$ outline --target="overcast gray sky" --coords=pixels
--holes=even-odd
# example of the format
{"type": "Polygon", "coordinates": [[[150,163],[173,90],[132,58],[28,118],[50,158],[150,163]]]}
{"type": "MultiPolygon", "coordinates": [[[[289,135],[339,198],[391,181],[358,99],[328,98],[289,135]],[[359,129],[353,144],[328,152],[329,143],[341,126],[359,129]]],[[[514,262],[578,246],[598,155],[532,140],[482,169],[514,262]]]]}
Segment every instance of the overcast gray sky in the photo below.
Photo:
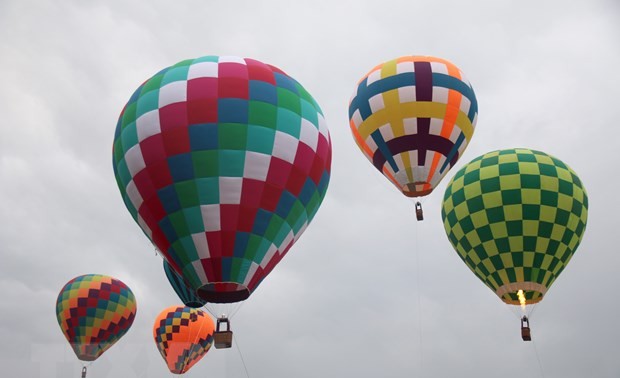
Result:
{"type": "Polygon", "coordinates": [[[617,137],[620,53],[620,4],[616,1],[370,1],[360,0],[270,1],[69,1],[2,0],[0,6],[0,368],[4,377],[78,377],[81,367],[57,326],[54,307],[57,293],[70,278],[87,273],[109,274],[124,281],[136,295],[139,310],[131,331],[89,368],[89,377],[165,377],[170,375],[152,340],[152,324],[159,311],[178,302],[164,276],[159,257],[126,210],[113,178],[111,148],[117,117],[128,98],[143,81],[161,69],[179,61],[206,55],[235,55],[254,58],[279,67],[305,86],[323,109],[332,136],[333,154],[332,176],[327,195],[313,222],[290,252],[231,320],[239,348],[212,351],[185,375],[189,377],[245,377],[244,362],[250,377],[298,378],[333,377],[620,377],[619,275],[620,257],[617,240],[619,141],[617,137]],[[518,317],[472,274],[449,244],[441,223],[440,204],[447,183],[457,169],[487,151],[523,146],[544,151],[568,163],[582,178],[590,198],[589,222],[581,247],[531,318],[533,344],[520,340],[518,317]],[[396,191],[359,152],[350,134],[346,110],[357,81],[376,64],[404,55],[433,55],[453,61],[466,75],[476,91],[480,113],[474,137],[461,160],[424,204],[426,221],[416,223],[412,202],[396,191]]]}

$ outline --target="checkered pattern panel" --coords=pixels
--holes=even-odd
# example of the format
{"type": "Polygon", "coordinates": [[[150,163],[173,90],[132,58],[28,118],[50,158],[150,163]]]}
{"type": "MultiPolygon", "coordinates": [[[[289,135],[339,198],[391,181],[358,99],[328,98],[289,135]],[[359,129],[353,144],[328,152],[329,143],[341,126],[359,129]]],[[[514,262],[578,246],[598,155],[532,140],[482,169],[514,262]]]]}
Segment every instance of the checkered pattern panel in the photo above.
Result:
{"type": "Polygon", "coordinates": [[[203,307],[206,303],[206,301],[199,297],[195,290],[188,285],[178,273],[172,269],[169,263],[165,260],[163,260],[163,265],[164,271],[169,282],[171,286],[177,295],[187,307],[198,308],[203,307]]]}
{"type": "Polygon", "coordinates": [[[155,321],[153,329],[153,336],[157,347],[171,372],[175,374],[184,374],[208,352],[213,342],[214,322],[209,316],[200,310],[188,307],[172,306],[161,312],[155,321]]]}
{"type": "Polygon", "coordinates": [[[406,56],[380,64],[372,70],[360,81],[349,105],[350,126],[357,144],[368,159],[404,194],[411,197],[422,196],[431,192],[460,157],[472,137],[476,123],[478,110],[477,101],[472,86],[457,67],[448,61],[432,57],[406,56]]]}
{"type": "Polygon", "coordinates": [[[83,361],[92,361],[96,359],[121,338],[130,328],[134,320],[136,312],[136,300],[130,289],[122,282],[111,277],[93,274],[89,274],[74,278],[64,286],[57,297],[56,308],[57,320],[62,332],[71,345],[78,358],[83,361]]]}
{"type": "Polygon", "coordinates": [[[300,236],[314,216],[325,195],[330,177],[331,141],[322,112],[312,96],[296,81],[275,67],[248,58],[209,56],[181,62],[158,73],[138,88],[121,113],[116,130],[113,149],[114,172],[126,206],[138,224],[171,264],[194,289],[205,288],[215,291],[253,291],[300,236]]]}
{"type": "Polygon", "coordinates": [[[584,186],[574,171],[561,161],[543,152],[526,149],[510,149],[488,153],[473,160],[455,175],[446,190],[442,207],[442,217],[449,240],[468,267],[490,288],[497,293],[499,288],[511,288],[500,297],[507,303],[519,304],[516,292],[520,289],[524,290],[527,302],[534,303],[539,301],[570,260],[577,248],[585,231],[587,219],[588,199],[584,186]],[[532,290],[528,283],[535,283],[541,290],[532,290]]]}

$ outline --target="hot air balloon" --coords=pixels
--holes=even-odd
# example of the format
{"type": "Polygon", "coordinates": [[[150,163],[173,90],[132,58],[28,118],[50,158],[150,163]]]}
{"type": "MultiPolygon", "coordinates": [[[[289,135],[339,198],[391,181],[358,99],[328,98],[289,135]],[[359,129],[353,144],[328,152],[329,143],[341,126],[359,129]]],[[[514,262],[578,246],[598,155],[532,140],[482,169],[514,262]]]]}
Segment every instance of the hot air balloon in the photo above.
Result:
{"type": "MultiPolygon", "coordinates": [[[[362,78],[350,102],[349,109],[350,127],[357,145],[374,166],[407,197],[419,197],[429,195],[462,154],[472,137],[476,123],[478,111],[476,96],[470,83],[456,66],[445,59],[423,56],[404,56],[378,65],[362,78]]],[[[421,203],[416,201],[416,214],[419,221],[423,219],[421,203]]]]}
{"type": "MultiPolygon", "coordinates": [[[[543,152],[522,148],[490,152],[475,159],[456,173],[446,189],[442,207],[442,216],[448,239],[466,265],[504,302],[511,305],[528,305],[540,302],[556,279],[564,269],[579,246],[586,228],[588,209],[588,197],[582,182],[573,170],[560,160],[543,152]]],[[[528,318],[525,314],[522,319],[523,339],[530,339],[528,318]]]]}
{"type": "Polygon", "coordinates": [[[175,374],[182,374],[186,372],[200,360],[209,350],[213,342],[214,325],[212,320],[207,314],[200,310],[188,307],[178,306],[171,306],[160,313],[155,321],[153,329],[153,336],[157,347],[171,372],[175,374]]]}
{"type": "Polygon", "coordinates": [[[331,141],[323,115],[316,101],[299,83],[276,67],[252,59],[226,56],[207,56],[180,62],[157,73],[136,90],[122,111],[117,124],[113,148],[113,163],[116,180],[127,208],[135,220],[174,270],[206,301],[214,303],[231,303],[245,300],[286,254],[314,217],[325,195],[330,177],[331,141]]]}
{"type": "Polygon", "coordinates": [[[199,297],[193,288],[192,288],[172,269],[167,261],[163,259],[163,266],[165,274],[171,286],[177,295],[182,301],[184,305],[193,308],[198,308],[203,307],[206,303],[206,301],[199,297]]]}
{"type": "MultiPolygon", "coordinates": [[[[76,355],[82,361],[94,361],[113,345],[130,329],[136,314],[136,301],[132,291],[120,280],[108,276],[95,274],[87,274],[72,279],[61,289],[56,302],[56,314],[59,326],[76,355]]],[[[86,367],[83,367],[82,373],[85,377],[86,367]]]]}

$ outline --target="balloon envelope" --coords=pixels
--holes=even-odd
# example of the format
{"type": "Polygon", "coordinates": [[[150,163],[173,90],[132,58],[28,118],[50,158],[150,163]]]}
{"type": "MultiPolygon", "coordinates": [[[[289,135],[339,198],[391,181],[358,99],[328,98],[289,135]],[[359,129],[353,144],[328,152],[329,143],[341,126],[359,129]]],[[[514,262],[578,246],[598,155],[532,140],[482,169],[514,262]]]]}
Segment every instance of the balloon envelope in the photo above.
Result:
{"type": "Polygon", "coordinates": [[[247,58],[208,56],[180,62],[156,74],[136,90],[119,117],[114,140],[113,161],[115,176],[126,206],[136,221],[170,264],[201,297],[210,302],[228,303],[246,299],[285,255],[313,218],[326,193],[330,175],[331,143],[328,129],[318,104],[300,84],[278,68],[247,58]]]}
{"type": "Polygon", "coordinates": [[[209,350],[213,342],[213,333],[215,328],[213,320],[203,311],[188,307],[176,306],[171,306],[160,313],[154,322],[153,335],[157,348],[164,359],[170,371],[175,374],[182,374],[186,372],[200,360],[209,350]]]}
{"type": "Polygon", "coordinates": [[[519,148],[491,152],[476,158],[456,173],[446,190],[442,207],[442,216],[446,232],[452,245],[469,268],[507,304],[519,304],[518,291],[523,290],[528,305],[539,302],[568,263],[579,245],[586,228],[588,209],[588,197],[582,182],[572,169],[558,159],[543,152],[519,148]]]}
{"type": "Polygon", "coordinates": [[[56,313],[59,326],[79,359],[83,361],[91,361],[95,360],[121,338],[130,329],[136,314],[136,300],[130,289],[121,281],[111,277],[97,274],[88,274],[74,278],[63,287],[58,296],[56,304],[56,313]]]}
{"type": "Polygon", "coordinates": [[[166,260],[163,260],[163,266],[165,274],[171,286],[179,298],[184,304],[186,306],[194,308],[198,308],[203,307],[206,303],[206,301],[198,296],[194,289],[187,284],[182,277],[178,275],[166,260]]]}
{"type": "Polygon", "coordinates": [[[427,196],[436,186],[460,157],[472,137],[476,123],[478,110],[476,96],[470,83],[456,66],[445,59],[421,56],[404,56],[378,65],[362,78],[350,102],[349,109],[350,127],[357,145],[375,167],[407,197],[427,196]]]}

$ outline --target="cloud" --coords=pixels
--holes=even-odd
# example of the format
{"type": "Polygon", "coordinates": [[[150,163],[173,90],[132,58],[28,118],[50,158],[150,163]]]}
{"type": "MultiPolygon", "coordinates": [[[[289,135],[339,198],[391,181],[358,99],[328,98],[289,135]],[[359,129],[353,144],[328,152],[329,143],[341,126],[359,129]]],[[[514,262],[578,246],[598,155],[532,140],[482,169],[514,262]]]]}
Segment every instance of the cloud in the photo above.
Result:
{"type": "Polygon", "coordinates": [[[163,274],[160,258],[124,207],[111,168],[111,144],[119,112],[137,86],[157,71],[180,60],[209,54],[250,56],[277,66],[301,82],[321,105],[330,129],[334,150],[331,184],[321,209],[298,243],[231,320],[239,349],[213,350],[189,373],[245,377],[244,362],[251,376],[296,377],[494,376],[500,372],[505,378],[542,375],[552,377],[615,377],[619,371],[616,291],[615,212],[619,207],[614,153],[620,146],[613,132],[616,122],[620,29],[618,4],[612,0],[570,4],[554,1],[533,5],[517,2],[320,1],[301,3],[283,1],[178,2],[153,1],[149,3],[20,1],[0,2],[0,65],[3,81],[0,90],[0,292],[4,293],[0,306],[0,365],[6,376],[51,377],[79,374],[80,367],[57,327],[53,309],[58,291],[71,278],[88,272],[118,276],[134,290],[138,303],[137,321],[126,336],[88,369],[98,376],[166,376],[166,369],[151,339],[152,320],[163,309],[177,301],[163,274]],[[480,115],[475,136],[454,172],[475,157],[491,150],[520,146],[541,149],[567,162],[583,179],[591,199],[589,226],[578,252],[531,319],[535,345],[520,341],[518,320],[462,263],[446,239],[438,208],[451,173],[424,202],[426,221],[415,222],[412,203],[399,194],[359,152],[348,126],[347,104],[358,80],[378,63],[406,54],[435,55],[450,59],[465,72],[479,96],[480,115]]]}

